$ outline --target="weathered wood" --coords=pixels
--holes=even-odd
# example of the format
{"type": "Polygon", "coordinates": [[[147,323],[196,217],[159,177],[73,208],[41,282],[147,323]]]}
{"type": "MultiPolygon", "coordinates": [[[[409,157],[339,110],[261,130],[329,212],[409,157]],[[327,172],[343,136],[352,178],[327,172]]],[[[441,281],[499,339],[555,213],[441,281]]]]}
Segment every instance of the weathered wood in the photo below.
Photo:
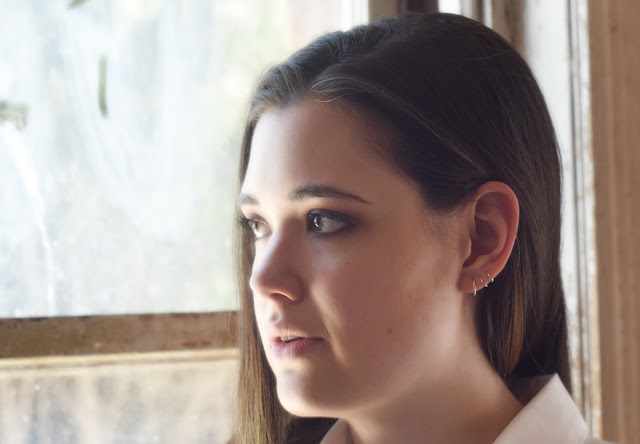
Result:
{"type": "Polygon", "coordinates": [[[236,347],[236,314],[232,312],[215,312],[196,314],[158,314],[70,317],[11,319],[0,319],[0,358],[20,358],[27,357],[127,353],[190,350],[221,349],[236,347]]]}
{"type": "Polygon", "coordinates": [[[638,146],[640,133],[640,3],[636,0],[619,0],[613,1],[591,0],[589,4],[593,133],[596,205],[596,238],[598,253],[598,266],[603,417],[603,434],[606,439],[625,443],[640,442],[640,231],[636,228],[640,217],[640,150],[638,146]]]}

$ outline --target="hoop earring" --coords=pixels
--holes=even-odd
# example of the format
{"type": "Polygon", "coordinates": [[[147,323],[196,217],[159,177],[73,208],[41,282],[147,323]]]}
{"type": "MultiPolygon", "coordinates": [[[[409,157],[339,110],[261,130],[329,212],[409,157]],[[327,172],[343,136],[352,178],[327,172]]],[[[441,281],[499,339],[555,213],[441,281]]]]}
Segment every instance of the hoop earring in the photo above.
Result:
{"type": "Polygon", "coordinates": [[[494,281],[494,279],[487,271],[486,273],[490,279],[492,284],[494,281]]]}
{"type": "Polygon", "coordinates": [[[472,278],[473,288],[473,296],[476,297],[477,295],[476,283],[474,278],[472,278]]]}

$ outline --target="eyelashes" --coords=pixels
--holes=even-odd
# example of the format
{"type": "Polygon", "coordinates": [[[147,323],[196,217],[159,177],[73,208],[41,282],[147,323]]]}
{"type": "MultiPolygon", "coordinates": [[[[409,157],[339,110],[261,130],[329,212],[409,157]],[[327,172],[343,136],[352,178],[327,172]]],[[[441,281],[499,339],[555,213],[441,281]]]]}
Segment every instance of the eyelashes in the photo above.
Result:
{"type": "Polygon", "coordinates": [[[354,225],[353,221],[348,217],[340,213],[326,210],[312,210],[307,216],[307,229],[311,232],[320,235],[327,235],[339,233],[352,228],[354,225]]]}
{"type": "Polygon", "coordinates": [[[245,232],[249,233],[254,242],[265,236],[271,233],[267,232],[268,226],[264,220],[255,215],[252,215],[248,217],[240,217],[238,221],[245,232]]]}
{"type": "MultiPolygon", "coordinates": [[[[345,232],[356,226],[350,217],[343,214],[328,210],[313,210],[306,214],[306,231],[315,236],[322,237],[330,236],[345,232]]],[[[254,214],[247,217],[240,217],[238,221],[242,227],[251,237],[254,242],[271,235],[271,228],[263,218],[254,214]]]]}

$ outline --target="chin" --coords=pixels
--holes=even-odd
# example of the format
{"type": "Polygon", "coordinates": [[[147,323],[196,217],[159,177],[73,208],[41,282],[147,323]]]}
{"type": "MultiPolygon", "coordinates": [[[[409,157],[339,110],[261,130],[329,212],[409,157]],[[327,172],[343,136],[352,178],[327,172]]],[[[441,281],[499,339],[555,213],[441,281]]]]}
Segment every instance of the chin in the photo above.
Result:
{"type": "Polygon", "coordinates": [[[278,382],[277,389],[278,398],[284,409],[295,416],[304,417],[333,417],[332,412],[336,411],[336,402],[332,402],[330,394],[321,388],[317,388],[314,390],[310,387],[306,386],[302,386],[278,382]]]}

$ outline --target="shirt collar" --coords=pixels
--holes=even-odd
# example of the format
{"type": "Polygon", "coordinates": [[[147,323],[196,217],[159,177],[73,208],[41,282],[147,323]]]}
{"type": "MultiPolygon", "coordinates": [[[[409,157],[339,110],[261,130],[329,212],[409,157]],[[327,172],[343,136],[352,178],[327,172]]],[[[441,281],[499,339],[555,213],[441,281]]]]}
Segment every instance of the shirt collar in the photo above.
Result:
{"type": "Polygon", "coordinates": [[[512,388],[514,395],[526,405],[495,440],[493,444],[520,443],[524,444],[546,442],[552,443],[559,442],[570,444],[583,443],[587,435],[588,430],[580,412],[557,374],[550,376],[542,376],[520,380],[512,388]]]}
{"type": "Polygon", "coordinates": [[[347,422],[343,420],[338,420],[331,428],[323,438],[320,444],[349,444],[350,439],[349,438],[349,428],[347,422]]]}

